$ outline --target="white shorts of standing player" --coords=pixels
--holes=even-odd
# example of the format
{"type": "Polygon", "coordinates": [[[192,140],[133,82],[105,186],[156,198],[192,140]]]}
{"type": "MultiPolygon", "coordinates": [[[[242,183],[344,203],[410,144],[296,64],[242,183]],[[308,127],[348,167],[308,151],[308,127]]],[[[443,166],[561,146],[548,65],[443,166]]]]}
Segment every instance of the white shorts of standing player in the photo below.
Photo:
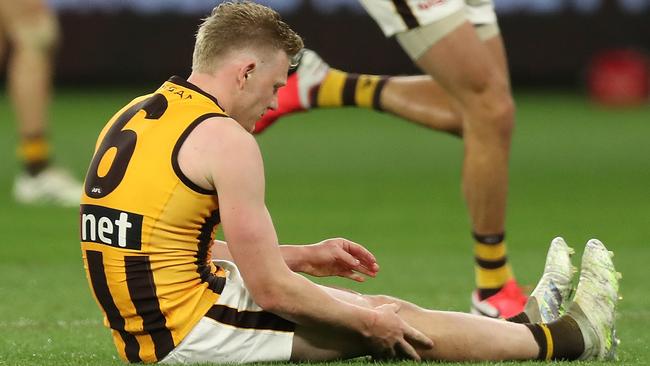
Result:
{"type": "Polygon", "coordinates": [[[417,60],[426,50],[466,21],[474,24],[479,37],[484,40],[491,38],[499,34],[497,19],[492,0],[359,0],[368,13],[377,23],[387,37],[394,36],[413,60],[417,60]]]}

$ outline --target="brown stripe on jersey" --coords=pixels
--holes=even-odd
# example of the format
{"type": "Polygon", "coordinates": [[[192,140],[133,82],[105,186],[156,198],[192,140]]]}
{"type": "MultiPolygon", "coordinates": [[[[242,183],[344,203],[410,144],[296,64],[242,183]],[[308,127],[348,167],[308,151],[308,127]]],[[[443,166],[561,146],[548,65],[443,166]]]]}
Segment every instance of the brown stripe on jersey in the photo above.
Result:
{"type": "Polygon", "coordinates": [[[295,324],[272,313],[261,311],[242,311],[222,305],[213,305],[207,313],[206,316],[218,322],[230,325],[239,328],[293,332],[295,329],[295,324]]]}
{"type": "Polygon", "coordinates": [[[215,190],[210,190],[202,188],[189,179],[181,170],[178,160],[178,155],[182,145],[189,135],[200,123],[209,118],[216,117],[227,117],[227,115],[219,113],[209,113],[199,117],[190,124],[181,135],[175,145],[172,152],[171,161],[173,169],[179,179],[188,187],[198,193],[209,195],[217,194],[215,190]]]}
{"type": "Polygon", "coordinates": [[[111,329],[118,331],[125,344],[125,353],[128,360],[133,363],[141,362],[139,355],[140,346],[135,337],[131,334],[125,331],[125,320],[121,315],[110,293],[108,286],[104,268],[102,252],[87,250],[86,255],[88,266],[88,271],[94,293],[105,313],[111,329]]]}
{"type": "Polygon", "coordinates": [[[356,86],[358,81],[359,75],[357,74],[348,74],[345,80],[342,93],[342,99],[343,105],[352,105],[352,106],[356,105],[356,100],[355,96],[356,92],[356,86]]]}
{"type": "Polygon", "coordinates": [[[212,273],[210,264],[211,258],[208,258],[208,254],[212,245],[212,234],[216,225],[220,224],[220,214],[218,208],[211,213],[202,226],[198,238],[199,241],[197,255],[197,261],[195,262],[197,266],[197,271],[199,274],[202,282],[208,283],[208,288],[217,294],[221,294],[225,285],[225,278],[217,276],[212,273]]]}
{"type": "Polygon", "coordinates": [[[148,256],[124,256],[125,263],[126,281],[130,296],[137,313],[143,319],[143,331],[150,335],[154,345],[156,359],[161,360],[175,347],[172,335],[170,331],[166,326],[166,319],[161,311],[156,292],[156,287],[154,281],[150,263],[148,256]]]}
{"type": "Polygon", "coordinates": [[[383,89],[385,85],[388,80],[388,76],[382,76],[381,78],[376,85],[372,103],[373,103],[373,108],[380,111],[383,111],[383,109],[380,102],[381,92],[383,89]]]}
{"type": "Polygon", "coordinates": [[[495,269],[503,267],[506,263],[507,261],[507,257],[504,257],[500,259],[496,260],[487,260],[476,257],[475,258],[476,264],[478,264],[481,268],[488,269],[495,269]]]}
{"type": "Polygon", "coordinates": [[[413,29],[418,27],[419,23],[408,4],[407,5],[407,0],[392,0],[398,13],[401,17],[404,22],[409,29],[413,29]]]}

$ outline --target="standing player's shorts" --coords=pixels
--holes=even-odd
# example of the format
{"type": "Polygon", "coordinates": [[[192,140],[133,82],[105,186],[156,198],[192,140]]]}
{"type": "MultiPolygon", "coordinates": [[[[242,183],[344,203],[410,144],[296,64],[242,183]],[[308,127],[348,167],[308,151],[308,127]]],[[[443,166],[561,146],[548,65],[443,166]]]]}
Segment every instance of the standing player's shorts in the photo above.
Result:
{"type": "Polygon", "coordinates": [[[499,34],[499,30],[492,0],[359,0],[369,14],[378,24],[387,37],[394,36],[413,60],[417,60],[424,52],[441,39],[467,21],[473,23],[480,38],[484,40],[491,38],[499,34]]]}
{"type": "Polygon", "coordinates": [[[252,299],[235,264],[228,261],[215,261],[216,265],[224,269],[227,274],[226,283],[221,295],[217,302],[181,342],[178,346],[167,355],[161,362],[166,364],[179,363],[199,363],[203,362],[220,363],[242,363],[276,361],[289,361],[291,355],[295,324],[276,315],[262,310],[252,299]]]}

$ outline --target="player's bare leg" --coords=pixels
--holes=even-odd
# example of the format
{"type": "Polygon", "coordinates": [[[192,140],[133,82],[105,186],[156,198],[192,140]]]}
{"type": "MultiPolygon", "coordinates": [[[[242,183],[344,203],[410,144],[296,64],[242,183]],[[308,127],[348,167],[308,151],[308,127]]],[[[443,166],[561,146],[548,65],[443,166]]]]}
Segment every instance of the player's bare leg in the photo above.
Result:
{"type": "Polygon", "coordinates": [[[478,309],[487,316],[512,316],[521,311],[525,300],[513,280],[513,276],[507,261],[504,239],[506,202],[508,181],[508,162],[511,136],[514,125],[514,107],[504,61],[495,59],[470,23],[465,21],[424,52],[416,61],[419,67],[430,75],[457,101],[462,117],[465,152],[463,167],[462,185],[476,242],[475,246],[477,287],[479,291],[474,294],[474,304],[498,294],[503,288],[505,302],[488,310],[478,309]]]}
{"type": "MultiPolygon", "coordinates": [[[[614,336],[614,323],[616,303],[618,298],[618,275],[611,260],[611,253],[598,240],[590,240],[584,251],[580,280],[574,301],[565,305],[569,310],[566,315],[548,323],[520,324],[462,313],[428,310],[403,300],[388,296],[372,296],[331,288],[323,288],[338,299],[358,306],[375,307],[387,304],[398,304],[400,317],[434,341],[434,347],[429,350],[418,350],[423,360],[468,361],[541,359],[542,360],[611,359],[615,357],[616,340],[614,336]]],[[[360,337],[344,334],[328,333],[298,326],[294,340],[292,360],[329,360],[354,357],[368,354],[360,337]]]]}
{"type": "Polygon", "coordinates": [[[47,113],[51,95],[54,52],[58,41],[58,25],[54,14],[42,0],[28,0],[18,1],[0,0],[0,11],[3,26],[12,45],[12,49],[7,66],[8,72],[9,92],[14,106],[20,138],[18,154],[23,163],[25,172],[17,177],[14,186],[14,196],[21,203],[44,203],[49,202],[65,206],[78,206],[81,185],[66,172],[50,167],[51,155],[48,135],[48,122],[47,113]]]}
{"type": "Polygon", "coordinates": [[[2,19],[12,44],[12,52],[9,59],[8,65],[9,91],[14,104],[18,120],[18,127],[21,136],[32,136],[45,134],[47,127],[47,110],[50,100],[52,72],[52,59],[58,36],[57,24],[54,15],[41,1],[27,0],[18,2],[4,0],[0,2],[0,10],[4,15],[2,19]]]}
{"type": "MultiPolygon", "coordinates": [[[[417,75],[415,76],[388,76],[379,94],[379,103],[351,104],[356,106],[382,110],[425,127],[462,136],[463,123],[461,109],[457,101],[429,75],[417,75]]],[[[332,68],[314,52],[310,50],[306,60],[310,65],[296,73],[291,73],[289,87],[281,89],[279,97],[280,108],[276,111],[268,112],[257,131],[259,132],[273,123],[276,119],[293,113],[321,107],[314,100],[310,100],[309,93],[318,88],[329,72],[335,72],[341,75],[356,77],[361,76],[332,68]],[[299,77],[304,80],[298,86],[299,77]]],[[[499,67],[509,80],[506,55],[501,36],[498,34],[485,40],[485,44],[499,67]]],[[[336,102],[327,103],[326,107],[333,107],[347,105],[342,97],[336,102]]],[[[341,94],[345,85],[341,82],[341,94]]]]}
{"type": "MultiPolygon", "coordinates": [[[[391,76],[387,81],[381,93],[379,106],[382,110],[429,128],[462,136],[463,131],[463,116],[458,102],[429,75],[419,75],[415,76],[391,76]]],[[[484,41],[492,57],[508,81],[509,80],[506,54],[501,36],[497,34],[484,41]]]]}
{"type": "Polygon", "coordinates": [[[407,120],[426,127],[458,135],[462,134],[462,116],[454,100],[429,75],[407,76],[385,76],[350,73],[331,67],[312,50],[305,50],[298,66],[289,76],[287,85],[279,91],[278,102],[279,106],[277,110],[267,112],[256,126],[256,133],[263,131],[281,117],[312,109],[351,106],[385,111],[407,120]]]}
{"type": "Polygon", "coordinates": [[[393,76],[388,79],[381,93],[380,100],[381,109],[412,122],[436,130],[450,133],[462,137],[463,120],[458,104],[431,76],[425,75],[417,76],[393,76]]]}
{"type": "MultiPolygon", "coordinates": [[[[425,352],[419,351],[422,360],[517,360],[534,359],[538,354],[539,349],[531,332],[523,325],[464,313],[431,311],[392,297],[356,295],[335,289],[327,289],[335,296],[345,301],[362,306],[374,307],[389,303],[396,303],[400,305],[399,315],[407,322],[431,338],[434,342],[433,350],[425,352]]],[[[302,360],[323,361],[337,359],[343,359],[367,355],[369,351],[361,347],[363,340],[359,337],[346,334],[331,332],[324,333],[318,330],[298,327],[294,339],[294,349],[291,360],[302,360]]]]}

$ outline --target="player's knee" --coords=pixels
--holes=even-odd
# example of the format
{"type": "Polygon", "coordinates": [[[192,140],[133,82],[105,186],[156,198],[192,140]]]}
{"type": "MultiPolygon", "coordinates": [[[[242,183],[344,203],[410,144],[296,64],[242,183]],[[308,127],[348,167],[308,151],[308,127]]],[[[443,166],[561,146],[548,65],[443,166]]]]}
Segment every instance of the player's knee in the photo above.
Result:
{"type": "Polygon", "coordinates": [[[387,304],[399,303],[401,301],[398,299],[390,296],[384,295],[365,295],[366,300],[367,300],[371,307],[375,307],[387,304]]]}
{"type": "Polygon", "coordinates": [[[506,93],[497,100],[495,104],[491,106],[491,114],[489,118],[489,122],[494,128],[496,133],[503,139],[510,140],[514,128],[515,114],[515,104],[513,98],[509,93],[506,93]]]}
{"type": "Polygon", "coordinates": [[[456,111],[452,111],[449,115],[447,120],[442,129],[443,131],[451,134],[458,137],[462,137],[463,133],[463,118],[461,113],[456,111]]]}
{"type": "Polygon", "coordinates": [[[505,82],[501,82],[490,86],[480,91],[473,96],[467,106],[476,118],[466,121],[480,125],[468,126],[472,130],[486,132],[504,141],[509,141],[511,137],[514,127],[515,113],[515,103],[510,93],[509,88],[505,82]]]}
{"type": "Polygon", "coordinates": [[[13,45],[16,49],[26,51],[34,51],[47,53],[51,52],[57,47],[59,40],[59,24],[54,14],[47,12],[36,14],[33,17],[23,22],[17,23],[13,32],[13,45]]]}

